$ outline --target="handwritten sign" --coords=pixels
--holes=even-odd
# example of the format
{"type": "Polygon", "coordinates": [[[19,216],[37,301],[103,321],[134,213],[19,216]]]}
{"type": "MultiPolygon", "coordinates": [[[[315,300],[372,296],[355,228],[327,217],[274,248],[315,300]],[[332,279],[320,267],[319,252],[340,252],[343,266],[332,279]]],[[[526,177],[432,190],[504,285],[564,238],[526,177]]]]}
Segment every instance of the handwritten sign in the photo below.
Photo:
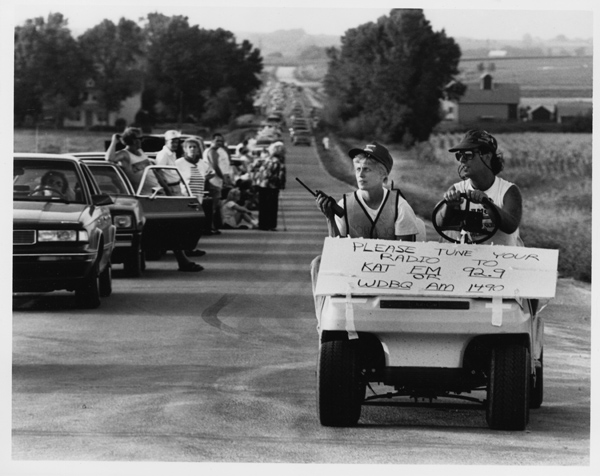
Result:
{"type": "Polygon", "coordinates": [[[556,290],[558,250],[519,247],[425,242],[410,242],[340,238],[326,238],[315,293],[321,295],[389,295],[524,298],[553,298],[556,290]]]}

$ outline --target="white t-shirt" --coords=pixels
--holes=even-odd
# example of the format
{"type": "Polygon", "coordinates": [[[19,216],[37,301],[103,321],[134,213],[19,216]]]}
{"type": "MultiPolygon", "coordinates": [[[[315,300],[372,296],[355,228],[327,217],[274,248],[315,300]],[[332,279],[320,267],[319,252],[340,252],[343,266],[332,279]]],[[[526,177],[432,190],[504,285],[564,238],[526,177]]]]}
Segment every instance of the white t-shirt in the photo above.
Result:
{"type": "MultiPolygon", "coordinates": [[[[165,145],[162,150],[157,153],[155,161],[156,161],[156,165],[167,166],[176,166],[176,161],[177,159],[176,152],[172,151],[169,147],[165,145]]],[[[167,184],[171,185],[179,182],[180,178],[178,174],[174,171],[168,170],[163,170],[162,173],[166,180],[167,184]]]]}

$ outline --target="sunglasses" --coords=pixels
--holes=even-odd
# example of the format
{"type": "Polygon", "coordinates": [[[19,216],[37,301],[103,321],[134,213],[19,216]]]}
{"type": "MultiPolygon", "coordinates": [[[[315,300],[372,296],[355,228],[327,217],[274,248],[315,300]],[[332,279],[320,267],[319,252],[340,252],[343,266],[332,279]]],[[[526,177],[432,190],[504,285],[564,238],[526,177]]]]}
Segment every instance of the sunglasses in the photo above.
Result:
{"type": "Polygon", "coordinates": [[[455,155],[457,161],[464,159],[467,161],[472,161],[475,156],[475,154],[480,154],[480,152],[478,151],[467,151],[463,152],[456,152],[455,155]]]}

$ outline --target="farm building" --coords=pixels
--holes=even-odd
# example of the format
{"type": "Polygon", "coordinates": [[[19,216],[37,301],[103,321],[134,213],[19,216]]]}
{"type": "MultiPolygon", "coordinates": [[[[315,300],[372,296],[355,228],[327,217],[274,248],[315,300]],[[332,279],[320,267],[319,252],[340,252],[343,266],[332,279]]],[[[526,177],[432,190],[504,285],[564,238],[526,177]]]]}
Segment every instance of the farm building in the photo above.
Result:
{"type": "Polygon", "coordinates": [[[88,128],[99,125],[114,125],[117,119],[122,118],[129,124],[134,123],[136,114],[141,108],[141,91],[123,101],[119,112],[111,112],[107,115],[106,111],[98,104],[98,97],[100,93],[93,80],[89,79],[86,84],[86,90],[84,94],[84,99],[81,105],[70,110],[69,115],[64,121],[64,127],[75,127],[88,128]]]}
{"type": "Polygon", "coordinates": [[[559,123],[567,123],[579,117],[587,115],[592,113],[592,103],[583,101],[563,101],[556,104],[556,121],[559,123]]]}
{"type": "Polygon", "coordinates": [[[552,122],[555,120],[554,111],[555,108],[553,107],[542,105],[538,105],[540,106],[533,107],[529,113],[530,119],[533,122],[552,122]]]}
{"type": "Polygon", "coordinates": [[[469,123],[479,121],[518,121],[518,108],[520,100],[520,86],[515,83],[495,83],[490,73],[485,73],[480,78],[479,82],[471,83],[465,83],[466,89],[465,93],[458,102],[452,102],[452,106],[448,102],[441,104],[448,118],[448,107],[452,108],[454,120],[459,123],[469,123]]]}

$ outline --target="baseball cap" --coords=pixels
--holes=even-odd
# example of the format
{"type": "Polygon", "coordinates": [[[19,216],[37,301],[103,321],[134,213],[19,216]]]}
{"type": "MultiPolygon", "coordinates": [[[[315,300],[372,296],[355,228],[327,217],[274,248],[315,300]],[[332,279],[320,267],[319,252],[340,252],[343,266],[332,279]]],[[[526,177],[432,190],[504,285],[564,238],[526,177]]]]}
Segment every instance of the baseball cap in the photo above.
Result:
{"type": "Polygon", "coordinates": [[[393,160],[387,148],[380,144],[375,141],[369,144],[368,144],[362,149],[358,148],[354,148],[349,151],[348,154],[352,159],[360,153],[364,153],[369,157],[384,165],[389,174],[393,164],[393,160]]]}
{"type": "Polygon", "coordinates": [[[180,132],[175,130],[169,130],[164,133],[165,140],[179,139],[181,136],[180,132]]]}
{"type": "Polygon", "coordinates": [[[467,131],[460,143],[449,150],[449,152],[455,152],[461,150],[470,150],[477,149],[483,146],[493,152],[496,152],[497,148],[497,142],[495,138],[485,130],[474,129],[467,131]]]}

